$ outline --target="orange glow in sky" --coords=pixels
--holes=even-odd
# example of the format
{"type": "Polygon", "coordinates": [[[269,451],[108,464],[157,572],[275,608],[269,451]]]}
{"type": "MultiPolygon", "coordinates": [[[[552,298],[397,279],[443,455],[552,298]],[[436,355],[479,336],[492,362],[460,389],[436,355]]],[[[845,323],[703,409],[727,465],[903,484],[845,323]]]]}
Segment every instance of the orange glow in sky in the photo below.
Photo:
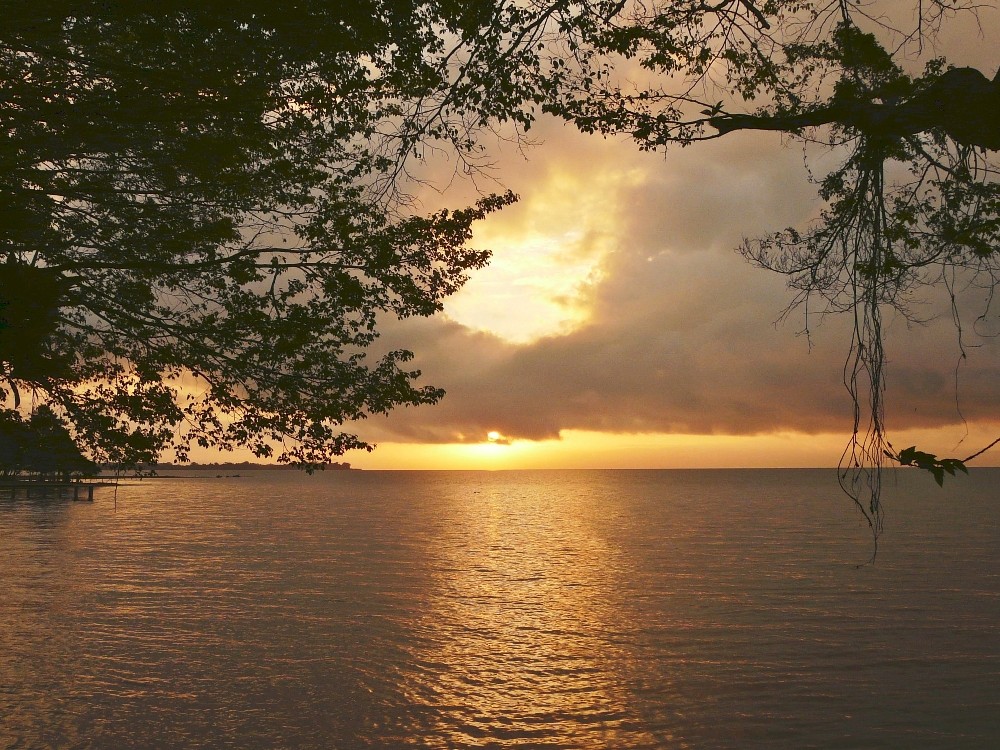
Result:
{"type": "MultiPolygon", "coordinates": [[[[617,434],[582,431],[564,431],[562,440],[536,441],[517,440],[506,445],[491,438],[481,443],[445,444],[381,443],[373,453],[350,453],[344,458],[356,468],[376,470],[470,470],[625,468],[803,468],[836,466],[847,439],[845,434],[806,435],[797,433],[737,437],[725,436],[646,434],[617,434]]],[[[961,446],[956,446],[952,429],[898,432],[901,445],[934,445],[962,456],[989,442],[990,432],[972,433],[961,446]]],[[[995,449],[975,464],[983,466],[1000,464],[1000,449],[995,449]]]]}

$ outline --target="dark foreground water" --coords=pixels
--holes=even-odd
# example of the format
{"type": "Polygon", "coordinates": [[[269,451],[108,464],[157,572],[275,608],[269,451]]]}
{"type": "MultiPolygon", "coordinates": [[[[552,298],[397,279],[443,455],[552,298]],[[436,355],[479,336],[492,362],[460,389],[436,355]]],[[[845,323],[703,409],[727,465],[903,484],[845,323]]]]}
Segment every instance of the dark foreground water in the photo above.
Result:
{"type": "Polygon", "coordinates": [[[928,476],[906,473],[887,489],[888,518],[877,565],[858,567],[871,553],[867,528],[838,489],[833,471],[661,471],[438,473],[337,472],[312,478],[283,472],[146,480],[118,490],[98,490],[96,502],[0,500],[0,747],[9,748],[777,748],[987,748],[1000,744],[1000,470],[981,470],[938,489],[928,476]]]}

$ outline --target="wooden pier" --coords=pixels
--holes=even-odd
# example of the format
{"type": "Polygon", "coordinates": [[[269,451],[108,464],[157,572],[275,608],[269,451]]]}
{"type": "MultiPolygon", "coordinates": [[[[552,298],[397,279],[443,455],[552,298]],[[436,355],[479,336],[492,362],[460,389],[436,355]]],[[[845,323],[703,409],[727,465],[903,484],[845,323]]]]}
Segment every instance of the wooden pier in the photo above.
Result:
{"type": "Polygon", "coordinates": [[[94,489],[98,487],[111,486],[106,482],[93,482],[73,481],[67,482],[35,480],[0,480],[0,498],[14,499],[18,497],[33,498],[70,499],[77,501],[94,502],[94,489]]]}

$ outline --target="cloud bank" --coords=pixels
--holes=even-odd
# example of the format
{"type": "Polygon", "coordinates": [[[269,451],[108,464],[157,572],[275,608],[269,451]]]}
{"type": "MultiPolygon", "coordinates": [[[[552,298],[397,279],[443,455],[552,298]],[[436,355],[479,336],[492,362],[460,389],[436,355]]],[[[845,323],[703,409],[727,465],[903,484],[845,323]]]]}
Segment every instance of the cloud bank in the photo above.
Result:
{"type": "MultiPolygon", "coordinates": [[[[447,389],[440,405],[400,411],[359,427],[372,440],[414,442],[476,442],[493,430],[512,440],[554,439],[564,430],[749,435],[794,431],[850,433],[852,422],[851,402],[842,381],[852,322],[845,317],[812,315],[807,338],[801,311],[775,324],[791,297],[782,278],[750,266],[733,251],[744,238],[807,222],[820,208],[815,188],[808,180],[801,153],[769,133],[737,136],[662,155],[641,154],[631,144],[590,138],[549,123],[544,145],[502,166],[503,181],[522,195],[522,203],[491,220],[487,238],[507,238],[508,253],[547,228],[565,244],[547,260],[546,274],[558,274],[559,262],[576,274],[584,260],[592,271],[570,296],[548,301],[576,309],[575,327],[526,342],[513,342],[483,329],[502,330],[501,319],[521,313],[515,294],[494,305],[503,289],[479,286],[483,312],[472,323],[445,316],[387,324],[381,346],[414,350],[425,381],[447,389]]],[[[1000,422],[996,393],[1000,364],[998,313],[971,325],[985,304],[985,291],[971,289],[959,296],[968,320],[964,330],[966,359],[962,360],[949,308],[939,296],[915,307],[928,325],[888,320],[888,422],[890,429],[934,427],[969,420],[1000,422]]],[[[512,265],[498,249],[494,263],[507,266],[499,286],[505,286],[527,260],[519,255],[512,265]]],[[[466,298],[465,309],[475,308],[475,299],[466,298]]]]}

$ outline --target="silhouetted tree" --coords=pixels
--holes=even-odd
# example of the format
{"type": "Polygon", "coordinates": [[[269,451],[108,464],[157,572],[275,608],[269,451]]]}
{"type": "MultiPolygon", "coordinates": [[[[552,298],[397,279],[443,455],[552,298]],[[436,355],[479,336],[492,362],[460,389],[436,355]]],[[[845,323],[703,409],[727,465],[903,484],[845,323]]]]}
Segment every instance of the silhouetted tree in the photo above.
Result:
{"type": "Polygon", "coordinates": [[[10,477],[23,473],[33,473],[45,477],[52,477],[66,481],[75,476],[89,476],[97,473],[97,466],[82,454],[62,420],[45,404],[37,407],[28,421],[23,420],[16,410],[0,410],[0,476],[10,477]]]}
{"type": "Polygon", "coordinates": [[[419,216],[409,209],[400,188],[410,161],[426,147],[447,147],[468,166],[478,157],[469,130],[485,118],[518,118],[517,106],[486,94],[488,60],[466,60],[479,82],[456,84],[441,36],[475,39],[480,29],[479,10],[466,4],[361,2],[159,4],[76,2],[6,3],[0,28],[0,386],[10,407],[29,389],[67,418],[78,441],[96,460],[132,464],[150,460],[171,444],[182,458],[192,444],[228,448],[244,444],[263,457],[280,444],[279,459],[321,463],[363,442],[337,429],[342,423],[399,406],[437,401],[441,390],[413,384],[419,373],[403,368],[411,353],[396,350],[369,364],[363,354],[376,336],[378,315],[430,315],[489,255],[466,247],[472,222],[513,199],[511,195],[487,197],[470,209],[419,216]]]}
{"type": "Polygon", "coordinates": [[[47,406],[43,404],[36,408],[27,425],[27,441],[22,456],[21,469],[45,477],[52,477],[66,482],[74,476],[93,475],[98,471],[95,464],[82,455],[63,421],[47,406]]]}
{"type": "Polygon", "coordinates": [[[29,441],[29,430],[19,413],[13,410],[2,409],[0,413],[0,476],[7,477],[15,476],[22,470],[29,441]]]}

